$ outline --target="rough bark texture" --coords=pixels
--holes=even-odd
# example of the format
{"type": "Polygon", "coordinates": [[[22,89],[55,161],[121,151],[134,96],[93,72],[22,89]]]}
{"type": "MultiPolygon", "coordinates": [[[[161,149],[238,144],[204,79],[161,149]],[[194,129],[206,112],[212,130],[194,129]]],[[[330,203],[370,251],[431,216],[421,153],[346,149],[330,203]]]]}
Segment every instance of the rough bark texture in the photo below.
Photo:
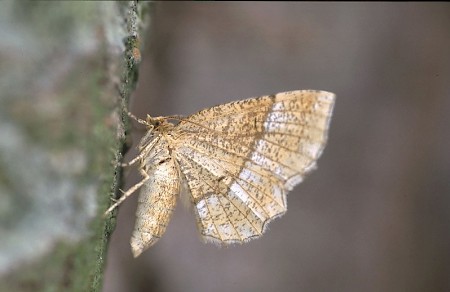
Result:
{"type": "Polygon", "coordinates": [[[147,3],[127,2],[10,2],[2,2],[1,16],[0,75],[0,291],[100,291],[102,284],[107,243],[115,224],[114,213],[105,220],[102,215],[118,192],[121,182],[121,170],[119,166],[125,146],[125,133],[128,129],[127,119],[123,112],[137,79],[137,66],[140,60],[140,36],[151,7],[147,3]]]}

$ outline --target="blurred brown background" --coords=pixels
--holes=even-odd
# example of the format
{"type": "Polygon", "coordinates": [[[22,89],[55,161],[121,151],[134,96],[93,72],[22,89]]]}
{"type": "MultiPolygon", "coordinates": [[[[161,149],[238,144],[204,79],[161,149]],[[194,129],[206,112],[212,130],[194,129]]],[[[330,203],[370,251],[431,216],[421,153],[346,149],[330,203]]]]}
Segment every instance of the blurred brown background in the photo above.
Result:
{"type": "MultiPolygon", "coordinates": [[[[138,88],[130,110],[140,117],[179,114],[187,115],[214,105],[239,99],[296,89],[318,89],[336,92],[337,98],[328,144],[316,170],[288,196],[288,213],[270,224],[268,232],[261,238],[244,245],[221,248],[200,242],[193,215],[179,203],[164,237],[138,259],[133,259],[129,247],[137,196],[125,202],[120,208],[117,227],[110,244],[104,292],[123,291],[450,291],[450,118],[450,5],[446,3],[197,3],[156,3],[152,27],[143,55],[138,88]]],[[[137,171],[125,172],[128,188],[139,180],[137,171]]],[[[135,146],[142,132],[136,131],[133,140],[135,146]]],[[[128,161],[137,153],[132,149],[127,156],[128,161]]]]}

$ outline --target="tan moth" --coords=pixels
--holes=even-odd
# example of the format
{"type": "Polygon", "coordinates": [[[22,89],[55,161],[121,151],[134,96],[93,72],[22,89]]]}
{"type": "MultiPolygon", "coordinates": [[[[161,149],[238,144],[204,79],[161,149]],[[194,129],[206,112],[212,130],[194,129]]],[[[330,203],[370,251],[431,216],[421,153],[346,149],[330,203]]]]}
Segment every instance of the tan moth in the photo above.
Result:
{"type": "Polygon", "coordinates": [[[141,187],[136,215],[136,222],[131,241],[132,253],[136,257],[151,246],[163,235],[176,203],[182,181],[186,183],[200,233],[205,240],[223,244],[242,243],[261,236],[264,232],[268,223],[287,212],[286,195],[295,185],[299,184],[307,173],[315,168],[316,162],[325,146],[335,98],[334,93],[311,90],[298,90],[233,102],[206,109],[187,117],[149,117],[145,120],[135,119],[146,126],[147,132],[138,145],[139,155],[125,166],[138,163],[142,180],[125,192],[122,197],[104,213],[109,213],[135,191],[141,187]],[[175,125],[170,120],[179,121],[175,125]]]}

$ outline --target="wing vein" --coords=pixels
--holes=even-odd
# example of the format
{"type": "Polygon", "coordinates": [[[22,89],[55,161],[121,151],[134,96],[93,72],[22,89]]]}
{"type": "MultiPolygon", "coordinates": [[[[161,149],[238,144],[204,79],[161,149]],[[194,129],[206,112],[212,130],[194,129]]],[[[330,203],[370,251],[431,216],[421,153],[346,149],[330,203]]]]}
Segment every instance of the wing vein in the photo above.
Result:
{"type": "MultiPolygon", "coordinates": [[[[216,144],[212,144],[205,140],[201,140],[203,141],[208,144],[217,148],[225,151],[236,156],[243,158],[245,162],[248,161],[253,161],[248,157],[246,156],[227,149],[220,146],[216,144]]],[[[275,161],[270,158],[266,156],[261,152],[256,150],[257,149],[250,149],[251,152],[257,153],[259,154],[265,158],[271,161],[281,165],[281,166],[287,168],[295,173],[299,172],[297,170],[285,164],[278,161],[275,161]]],[[[205,156],[210,156],[194,146],[189,144],[188,144],[184,146],[186,146],[191,148],[192,149],[197,150],[197,152],[204,155],[205,156]]],[[[233,164],[237,166],[241,166],[237,164],[223,159],[218,158],[220,157],[215,157],[216,159],[233,164]]],[[[271,170],[264,167],[260,165],[260,166],[269,171],[271,171],[271,170]]],[[[266,141],[268,140],[262,139],[260,139],[266,141]]],[[[281,177],[283,181],[285,179],[281,177]]],[[[237,142],[240,143],[243,145],[241,142],[237,142]]]]}
{"type": "MultiPolygon", "coordinates": [[[[280,203],[273,199],[273,197],[266,193],[260,188],[253,184],[249,182],[246,182],[250,185],[256,189],[260,191],[268,198],[273,202],[274,202],[280,206],[283,207],[280,203]]],[[[243,180],[233,174],[224,167],[221,165],[214,162],[215,165],[223,169],[227,174],[236,179],[243,180]]],[[[251,170],[256,173],[262,177],[267,179],[272,180],[272,176],[263,174],[254,170],[251,170]]],[[[237,164],[220,158],[221,157],[216,157],[216,159],[222,161],[239,166],[241,164],[237,164]]],[[[196,149],[198,153],[207,156],[196,148],[190,145],[186,145],[195,151],[196,149]]],[[[203,166],[194,160],[191,160],[194,162],[198,165],[204,168],[203,166]]],[[[258,165],[259,166],[266,170],[270,172],[270,170],[262,166],[258,165]]],[[[248,193],[254,201],[258,202],[255,198],[248,193]]],[[[242,156],[247,161],[252,161],[246,157],[242,156]]],[[[179,153],[185,157],[190,159],[189,157],[181,153],[179,153]]],[[[264,211],[264,208],[258,203],[258,204],[264,211]]],[[[285,179],[281,179],[282,182],[286,181],[285,179]]],[[[242,185],[240,183],[239,185],[244,189],[242,185]]],[[[209,173],[213,174],[207,169],[209,173]]],[[[227,188],[229,189],[228,185],[227,188]]]]}
{"type": "MultiPolygon", "coordinates": [[[[246,221],[249,222],[252,227],[253,228],[257,231],[258,230],[246,216],[245,217],[246,214],[242,211],[230,200],[229,200],[232,205],[242,214],[243,214],[246,221]]],[[[255,202],[255,203],[259,205],[262,210],[266,213],[267,217],[265,218],[270,218],[269,214],[266,211],[253,196],[249,193],[247,193],[255,202]]],[[[204,167],[203,166],[194,160],[187,156],[183,155],[183,156],[192,162],[202,167],[204,167]]],[[[214,190],[214,187],[209,184],[209,183],[202,179],[203,182],[210,187],[211,190],[214,190]]],[[[231,190],[229,186],[227,186],[227,190],[229,191],[231,190]]],[[[214,224],[214,225],[217,231],[218,230],[215,223],[214,224]]],[[[214,175],[207,169],[206,169],[210,174],[214,175]]],[[[208,212],[210,212],[209,208],[208,207],[208,212]]],[[[224,170],[227,172],[228,172],[226,169],[224,170]]],[[[218,232],[219,236],[220,236],[220,233],[218,232]]],[[[223,204],[222,207],[223,209],[223,204]]]]}
{"type": "MultiPolygon", "coordinates": [[[[257,135],[255,134],[277,134],[295,138],[304,139],[305,137],[306,136],[297,135],[289,133],[284,132],[272,131],[260,131],[253,133],[247,133],[243,134],[239,133],[235,133],[231,135],[227,133],[221,132],[211,129],[205,127],[206,131],[193,131],[190,129],[183,129],[183,135],[190,134],[187,136],[192,136],[192,134],[207,133],[209,132],[214,133],[223,137],[232,138],[253,137],[257,135]]],[[[174,139],[180,139],[181,134],[180,136],[179,136],[174,139]]],[[[321,130],[319,131],[323,132],[325,131],[321,130]]]]}

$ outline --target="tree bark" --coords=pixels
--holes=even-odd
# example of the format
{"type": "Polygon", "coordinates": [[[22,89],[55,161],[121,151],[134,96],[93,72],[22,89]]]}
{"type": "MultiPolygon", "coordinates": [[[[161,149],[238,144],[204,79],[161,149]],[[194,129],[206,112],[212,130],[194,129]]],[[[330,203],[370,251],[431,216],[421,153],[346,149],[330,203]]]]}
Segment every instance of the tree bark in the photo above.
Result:
{"type": "Polygon", "coordinates": [[[125,139],[129,126],[124,109],[136,84],[140,56],[139,49],[151,7],[149,3],[125,2],[2,2],[2,40],[0,47],[0,202],[0,291],[101,291],[107,244],[115,225],[114,212],[105,219],[102,215],[111,203],[111,198],[118,198],[121,181],[120,161],[125,150],[125,139]]]}

